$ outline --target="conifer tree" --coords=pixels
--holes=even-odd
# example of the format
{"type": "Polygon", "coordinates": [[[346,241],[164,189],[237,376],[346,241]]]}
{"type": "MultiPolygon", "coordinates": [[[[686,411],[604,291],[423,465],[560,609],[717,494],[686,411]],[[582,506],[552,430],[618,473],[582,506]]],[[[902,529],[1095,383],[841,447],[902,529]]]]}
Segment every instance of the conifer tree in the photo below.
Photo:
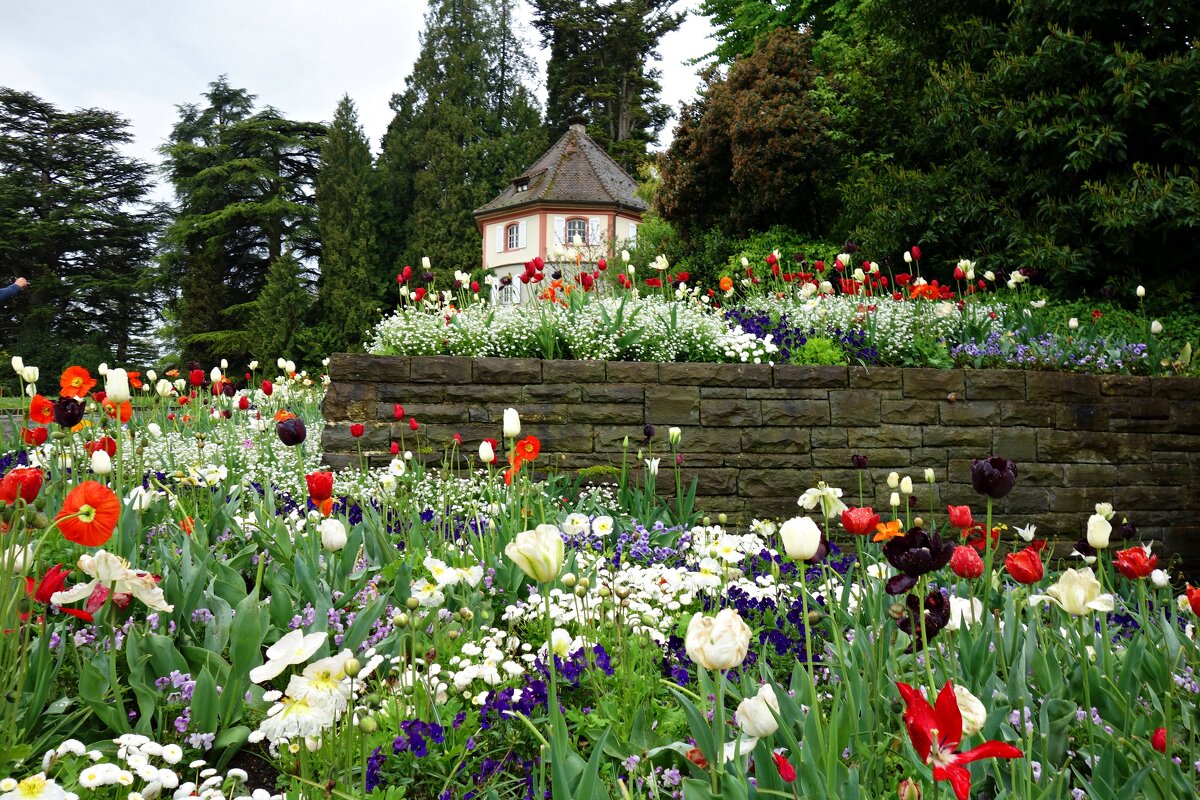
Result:
{"type": "Polygon", "coordinates": [[[523,59],[516,57],[518,39],[503,40],[499,33],[512,37],[508,27],[495,22],[511,4],[498,0],[439,0],[430,3],[420,54],[403,93],[393,97],[392,106],[396,113],[385,140],[378,171],[379,243],[382,258],[392,275],[405,264],[417,264],[427,255],[438,274],[479,269],[481,248],[471,211],[489,201],[510,178],[540,153],[543,140],[535,101],[521,79],[523,59]],[[513,56],[502,70],[496,60],[503,51],[513,56]]]}
{"type": "Polygon", "coordinates": [[[368,142],[360,124],[353,101],[346,95],[338,104],[328,135],[321,148],[321,162],[316,183],[318,225],[322,245],[314,346],[319,354],[359,349],[368,329],[377,317],[376,310],[386,285],[376,281],[373,274],[376,255],[372,192],[372,160],[368,142]]]}
{"type": "Polygon", "coordinates": [[[0,336],[7,350],[40,367],[43,375],[53,375],[71,360],[93,365],[104,360],[127,364],[147,361],[156,354],[151,334],[157,321],[158,290],[151,280],[154,238],[161,223],[161,211],[150,204],[147,196],[152,184],[152,166],[123,154],[120,148],[132,139],[126,119],[100,108],[63,111],[33,94],[0,87],[0,284],[23,275],[30,287],[0,308],[0,336]]]}
{"type": "Polygon", "coordinates": [[[563,133],[573,117],[582,116],[589,120],[588,133],[633,175],[646,155],[647,144],[655,142],[670,115],[670,109],[659,101],[661,71],[650,66],[660,58],[657,49],[663,36],[679,28],[685,13],[671,11],[675,0],[614,0],[602,3],[597,0],[533,0],[534,24],[551,53],[547,71],[547,121],[552,136],[563,133]]]}
{"type": "Polygon", "coordinates": [[[303,267],[290,249],[272,262],[263,289],[249,306],[247,338],[250,352],[261,361],[267,362],[280,357],[290,357],[300,342],[299,333],[312,300],[307,288],[303,267]]]}
{"type": "Polygon", "coordinates": [[[244,358],[249,352],[248,312],[264,285],[269,268],[289,249],[304,267],[320,255],[313,188],[325,126],[317,123],[288,120],[271,107],[253,112],[253,94],[231,87],[224,76],[210,85],[206,105],[184,104],[168,143],[162,147],[165,168],[178,200],[162,260],[166,275],[180,284],[181,291],[173,309],[177,325],[173,334],[182,346],[186,360],[209,362],[219,357],[244,358]]]}

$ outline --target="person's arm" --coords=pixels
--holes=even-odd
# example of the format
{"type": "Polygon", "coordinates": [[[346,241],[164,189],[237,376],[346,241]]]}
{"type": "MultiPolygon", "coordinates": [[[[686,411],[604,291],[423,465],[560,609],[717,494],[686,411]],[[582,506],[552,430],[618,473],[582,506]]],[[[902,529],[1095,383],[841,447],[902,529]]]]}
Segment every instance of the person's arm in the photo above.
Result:
{"type": "Polygon", "coordinates": [[[0,302],[6,301],[19,293],[22,289],[21,285],[14,283],[0,288],[0,302]]]}

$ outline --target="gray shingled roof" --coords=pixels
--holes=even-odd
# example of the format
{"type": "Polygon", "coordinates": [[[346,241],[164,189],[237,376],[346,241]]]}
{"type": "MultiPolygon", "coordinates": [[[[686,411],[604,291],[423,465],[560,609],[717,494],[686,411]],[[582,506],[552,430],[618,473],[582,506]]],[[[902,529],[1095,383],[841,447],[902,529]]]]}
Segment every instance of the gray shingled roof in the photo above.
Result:
{"type": "Polygon", "coordinates": [[[618,206],[639,212],[647,210],[647,204],[635,195],[637,184],[607,153],[586,134],[582,125],[572,125],[568,131],[528,169],[515,179],[494,199],[473,212],[476,217],[495,211],[536,203],[556,203],[618,206]],[[517,192],[516,188],[523,180],[528,182],[527,191],[517,192]]]}

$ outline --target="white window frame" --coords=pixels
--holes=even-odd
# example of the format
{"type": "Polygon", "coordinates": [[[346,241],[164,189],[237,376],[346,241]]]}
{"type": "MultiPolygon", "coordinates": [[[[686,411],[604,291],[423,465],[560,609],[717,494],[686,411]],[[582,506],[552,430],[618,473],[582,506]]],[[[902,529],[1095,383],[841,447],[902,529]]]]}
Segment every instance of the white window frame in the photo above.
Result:
{"type": "Polygon", "coordinates": [[[590,226],[588,218],[584,217],[570,217],[566,219],[565,237],[567,246],[574,246],[574,239],[576,235],[580,236],[580,240],[584,246],[591,244],[590,239],[590,226]],[[571,227],[575,223],[575,230],[571,227]]]}

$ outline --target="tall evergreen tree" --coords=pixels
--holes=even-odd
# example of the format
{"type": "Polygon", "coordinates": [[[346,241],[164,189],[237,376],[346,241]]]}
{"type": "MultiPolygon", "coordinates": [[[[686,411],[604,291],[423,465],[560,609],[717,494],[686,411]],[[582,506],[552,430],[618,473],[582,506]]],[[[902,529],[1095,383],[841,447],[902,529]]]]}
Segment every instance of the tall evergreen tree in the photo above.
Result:
{"type": "Polygon", "coordinates": [[[515,43],[500,44],[497,20],[511,4],[498,0],[438,0],[429,4],[420,54],[403,93],[393,97],[392,106],[396,113],[388,132],[379,164],[379,241],[382,258],[392,275],[402,265],[419,263],[420,258],[427,255],[442,274],[455,270],[470,271],[479,268],[481,248],[471,212],[492,198],[516,170],[522,169],[539,153],[543,142],[535,101],[521,80],[522,59],[513,57],[505,68],[499,70],[498,53],[518,51],[515,43]]]}
{"type": "Polygon", "coordinates": [[[7,350],[42,368],[42,374],[52,376],[70,361],[135,363],[151,360],[156,355],[151,333],[156,320],[157,293],[151,278],[154,241],[162,215],[146,198],[152,185],[152,167],[123,154],[120,148],[131,140],[127,121],[113,113],[96,108],[65,112],[30,93],[0,87],[0,273],[5,283],[19,275],[29,279],[29,289],[0,308],[0,335],[7,350]]]}
{"type": "Polygon", "coordinates": [[[264,362],[281,357],[290,357],[301,342],[300,330],[312,300],[308,289],[305,271],[293,252],[288,250],[272,261],[263,289],[249,306],[247,338],[250,353],[264,362]]]}
{"type": "MultiPolygon", "coordinates": [[[[251,351],[246,317],[266,280],[268,269],[290,249],[304,266],[319,256],[314,189],[324,125],[288,120],[270,106],[254,113],[252,94],[232,87],[223,76],[209,86],[206,106],[183,105],[169,141],[162,148],[165,171],[174,187],[179,204],[167,233],[163,263],[166,273],[177,280],[182,290],[173,308],[177,324],[174,332],[187,359],[207,362],[220,357],[243,358],[251,351]]],[[[306,282],[315,277],[305,270],[306,282]]]]}
{"type": "Polygon", "coordinates": [[[322,245],[314,346],[320,354],[358,349],[368,329],[377,316],[376,311],[386,285],[374,280],[374,263],[376,256],[372,186],[372,159],[368,142],[359,121],[353,101],[346,95],[338,105],[326,139],[321,148],[321,162],[316,183],[318,226],[322,245]]]}
{"type": "Polygon", "coordinates": [[[589,120],[588,133],[631,173],[636,174],[641,161],[670,116],[670,109],[659,101],[661,71],[650,65],[660,59],[657,49],[663,36],[679,28],[686,14],[672,11],[674,0],[585,0],[533,0],[534,24],[551,53],[547,69],[547,122],[553,135],[564,132],[573,117],[582,116],[589,120]]]}

